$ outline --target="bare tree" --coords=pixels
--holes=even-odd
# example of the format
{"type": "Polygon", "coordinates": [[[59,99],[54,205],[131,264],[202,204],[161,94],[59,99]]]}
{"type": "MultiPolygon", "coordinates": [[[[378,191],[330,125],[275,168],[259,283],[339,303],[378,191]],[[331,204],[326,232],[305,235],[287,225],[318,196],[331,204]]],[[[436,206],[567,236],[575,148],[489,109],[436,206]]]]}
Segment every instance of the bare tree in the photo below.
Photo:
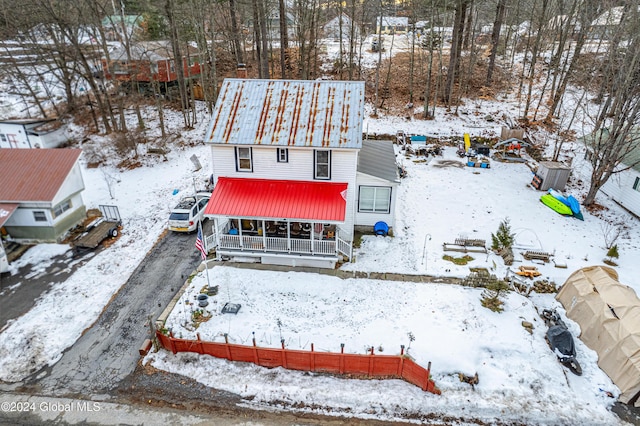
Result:
{"type": "Polygon", "coordinates": [[[493,26],[492,34],[491,39],[491,50],[487,72],[486,83],[487,87],[491,85],[493,75],[500,37],[500,33],[503,23],[507,0],[498,0],[495,19],[493,26]]]}
{"type": "Polygon", "coordinates": [[[628,48],[622,52],[611,53],[607,60],[616,61],[616,65],[608,68],[616,71],[610,78],[603,81],[607,86],[604,91],[606,93],[604,101],[600,105],[595,119],[594,132],[587,140],[587,147],[590,152],[589,160],[592,167],[589,189],[583,204],[590,205],[594,203],[596,194],[609,179],[614,175],[630,169],[640,164],[640,159],[631,155],[634,151],[640,150],[640,133],[637,126],[640,121],[640,84],[640,40],[637,11],[631,11],[628,22],[634,25],[626,32],[629,37],[628,48]]]}
{"type": "Polygon", "coordinates": [[[288,74],[289,64],[288,47],[289,49],[288,33],[287,16],[287,12],[285,8],[285,0],[278,0],[279,10],[280,41],[281,75],[283,79],[287,78],[288,74]]]}
{"type": "Polygon", "coordinates": [[[443,99],[448,107],[450,104],[454,84],[456,80],[460,63],[461,51],[464,34],[465,19],[468,12],[468,8],[471,4],[471,0],[456,0],[455,5],[455,14],[452,39],[450,53],[449,64],[447,72],[447,80],[444,88],[443,99]]]}

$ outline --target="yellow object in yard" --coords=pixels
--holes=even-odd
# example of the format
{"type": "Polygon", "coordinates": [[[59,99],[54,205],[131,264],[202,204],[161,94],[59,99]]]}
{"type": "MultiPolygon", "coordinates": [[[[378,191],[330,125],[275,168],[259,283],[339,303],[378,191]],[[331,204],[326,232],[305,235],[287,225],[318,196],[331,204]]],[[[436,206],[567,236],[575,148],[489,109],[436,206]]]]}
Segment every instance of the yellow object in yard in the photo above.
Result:
{"type": "Polygon", "coordinates": [[[520,266],[518,271],[514,272],[518,275],[523,276],[528,278],[532,278],[537,277],[541,275],[542,274],[538,271],[536,266],[520,266]]]}
{"type": "Polygon", "coordinates": [[[469,152],[469,151],[471,144],[470,137],[468,133],[464,133],[463,137],[464,141],[465,152],[469,152]]]}

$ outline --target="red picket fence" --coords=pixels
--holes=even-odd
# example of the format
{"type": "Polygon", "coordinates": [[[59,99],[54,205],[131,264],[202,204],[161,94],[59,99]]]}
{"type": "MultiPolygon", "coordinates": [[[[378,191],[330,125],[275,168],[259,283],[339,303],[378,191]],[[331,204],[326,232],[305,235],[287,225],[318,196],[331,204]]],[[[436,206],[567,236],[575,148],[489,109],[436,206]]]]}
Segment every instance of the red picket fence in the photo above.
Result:
{"type": "Polygon", "coordinates": [[[441,392],[430,378],[430,361],[427,369],[419,365],[403,354],[404,346],[400,355],[374,355],[372,347],[369,355],[325,352],[315,352],[311,343],[311,351],[285,349],[282,341],[282,348],[269,348],[257,347],[254,338],[252,346],[202,341],[197,333],[197,340],[191,340],[175,338],[172,334],[168,336],[157,330],[156,335],[158,341],[162,347],[174,353],[181,352],[193,352],[226,359],[231,361],[248,362],[268,368],[281,367],[286,369],[319,372],[376,378],[399,378],[417,386],[423,390],[439,395],[441,392]]]}

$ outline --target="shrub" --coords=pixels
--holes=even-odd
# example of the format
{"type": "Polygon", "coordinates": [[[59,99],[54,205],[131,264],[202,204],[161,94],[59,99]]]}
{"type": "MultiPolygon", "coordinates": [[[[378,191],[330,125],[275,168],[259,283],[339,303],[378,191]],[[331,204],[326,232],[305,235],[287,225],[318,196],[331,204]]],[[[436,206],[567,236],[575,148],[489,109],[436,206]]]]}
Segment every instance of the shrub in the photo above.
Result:
{"type": "Polygon", "coordinates": [[[515,234],[511,232],[511,230],[508,217],[500,223],[496,234],[491,233],[492,245],[492,249],[495,251],[505,248],[510,250],[515,240],[515,234]]]}

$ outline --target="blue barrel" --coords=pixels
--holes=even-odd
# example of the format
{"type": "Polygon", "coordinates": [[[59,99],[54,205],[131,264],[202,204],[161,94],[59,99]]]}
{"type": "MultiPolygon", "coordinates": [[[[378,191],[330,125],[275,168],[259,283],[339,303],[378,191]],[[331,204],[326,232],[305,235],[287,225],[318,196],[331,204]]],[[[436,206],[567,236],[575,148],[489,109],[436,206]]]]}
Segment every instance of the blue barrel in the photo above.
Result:
{"type": "Polygon", "coordinates": [[[387,236],[389,230],[389,226],[383,221],[378,221],[374,226],[374,233],[377,235],[387,236]]]}

